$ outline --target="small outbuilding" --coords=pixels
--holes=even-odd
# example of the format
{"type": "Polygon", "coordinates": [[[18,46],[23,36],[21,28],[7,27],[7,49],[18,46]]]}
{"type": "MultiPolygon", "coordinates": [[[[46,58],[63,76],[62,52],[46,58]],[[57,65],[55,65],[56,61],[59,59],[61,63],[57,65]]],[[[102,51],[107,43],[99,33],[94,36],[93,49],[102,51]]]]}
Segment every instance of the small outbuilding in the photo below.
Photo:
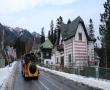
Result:
{"type": "Polygon", "coordinates": [[[46,65],[47,63],[47,65],[50,64],[54,64],[55,62],[55,54],[54,56],[55,50],[53,48],[53,44],[51,43],[49,39],[48,39],[43,43],[41,44],[39,48],[35,51],[35,54],[37,54],[38,61],[42,62],[41,63],[46,65]]]}

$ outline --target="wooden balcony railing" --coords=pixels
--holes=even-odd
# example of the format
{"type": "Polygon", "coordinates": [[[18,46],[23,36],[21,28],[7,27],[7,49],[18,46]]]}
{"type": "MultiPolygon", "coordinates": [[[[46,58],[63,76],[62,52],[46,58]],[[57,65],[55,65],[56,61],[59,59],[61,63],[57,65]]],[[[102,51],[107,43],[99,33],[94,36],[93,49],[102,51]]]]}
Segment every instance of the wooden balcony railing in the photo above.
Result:
{"type": "Polygon", "coordinates": [[[64,44],[61,44],[57,46],[57,51],[65,50],[64,49],[64,44]]]}
{"type": "Polygon", "coordinates": [[[97,65],[96,61],[89,61],[88,64],[88,66],[93,66],[97,65]]]}

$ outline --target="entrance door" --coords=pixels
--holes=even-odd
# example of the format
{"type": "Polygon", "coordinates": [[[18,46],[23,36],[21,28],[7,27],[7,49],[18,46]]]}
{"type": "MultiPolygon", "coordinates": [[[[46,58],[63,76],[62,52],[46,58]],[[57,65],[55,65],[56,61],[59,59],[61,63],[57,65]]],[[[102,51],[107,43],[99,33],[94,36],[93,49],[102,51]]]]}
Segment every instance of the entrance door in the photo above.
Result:
{"type": "Polygon", "coordinates": [[[62,56],[60,57],[61,63],[61,64],[59,65],[64,66],[64,56],[62,56]]]}
{"type": "Polygon", "coordinates": [[[64,56],[61,56],[60,60],[61,60],[60,66],[63,71],[64,67],[64,56]]]}

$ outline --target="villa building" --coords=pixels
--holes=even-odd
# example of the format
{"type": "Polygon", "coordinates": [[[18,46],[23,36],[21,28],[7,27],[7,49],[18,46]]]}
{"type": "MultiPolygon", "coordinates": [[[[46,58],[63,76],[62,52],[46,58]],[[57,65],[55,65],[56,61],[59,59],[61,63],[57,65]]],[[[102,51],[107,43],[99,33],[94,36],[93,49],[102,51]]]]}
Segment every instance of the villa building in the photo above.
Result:
{"type": "Polygon", "coordinates": [[[98,66],[99,64],[99,60],[96,60],[94,54],[94,44],[96,41],[95,37],[93,36],[95,35],[88,35],[84,22],[79,15],[76,19],[71,22],[72,23],[66,24],[62,23],[60,27],[56,43],[55,50],[55,64],[61,66],[59,65],[66,66],[94,66],[98,66]]]}

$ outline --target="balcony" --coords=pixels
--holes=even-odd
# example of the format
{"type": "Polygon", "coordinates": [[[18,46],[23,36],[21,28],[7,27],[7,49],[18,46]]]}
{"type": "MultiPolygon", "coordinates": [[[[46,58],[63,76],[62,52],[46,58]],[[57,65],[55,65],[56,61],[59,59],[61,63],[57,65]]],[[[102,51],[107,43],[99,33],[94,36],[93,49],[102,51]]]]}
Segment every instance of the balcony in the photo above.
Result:
{"type": "Polygon", "coordinates": [[[64,44],[61,44],[57,46],[57,51],[61,51],[64,50],[64,44]]]}
{"type": "Polygon", "coordinates": [[[88,64],[88,66],[96,66],[98,64],[94,61],[89,61],[88,64]]]}

